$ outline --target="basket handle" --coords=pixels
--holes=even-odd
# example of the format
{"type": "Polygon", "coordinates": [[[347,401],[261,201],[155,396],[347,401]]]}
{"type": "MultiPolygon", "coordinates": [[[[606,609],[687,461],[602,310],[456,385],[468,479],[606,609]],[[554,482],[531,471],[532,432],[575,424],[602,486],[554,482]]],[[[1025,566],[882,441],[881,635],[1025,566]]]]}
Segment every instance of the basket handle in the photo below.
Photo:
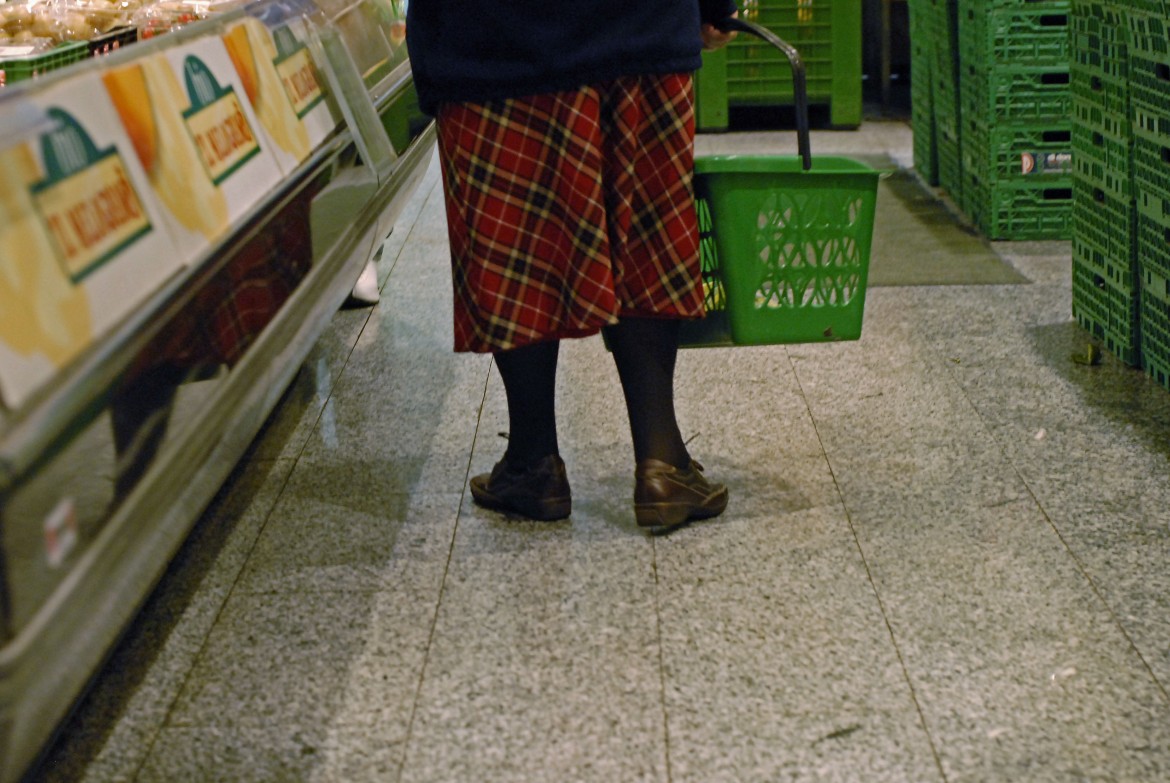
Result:
{"type": "Polygon", "coordinates": [[[809,123],[805,66],[798,51],[791,45],[763,26],[737,17],[727,17],[714,26],[723,32],[740,31],[759,37],[782,52],[790,62],[792,70],[799,153],[805,170],[811,169],[811,156],[809,138],[809,123]]]}

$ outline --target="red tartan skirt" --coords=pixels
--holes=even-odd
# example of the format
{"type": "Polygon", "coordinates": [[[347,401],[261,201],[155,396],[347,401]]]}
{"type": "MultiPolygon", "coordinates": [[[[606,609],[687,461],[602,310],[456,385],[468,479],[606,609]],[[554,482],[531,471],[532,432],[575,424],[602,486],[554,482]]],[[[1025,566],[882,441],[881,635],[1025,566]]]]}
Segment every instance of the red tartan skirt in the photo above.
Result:
{"type": "Polygon", "coordinates": [[[624,78],[571,91],[479,104],[444,104],[438,114],[438,134],[453,271],[455,351],[503,351],[543,340],[590,335],[626,316],[690,318],[703,316],[697,222],[692,193],[694,119],[692,79],[688,74],[624,78]]]}

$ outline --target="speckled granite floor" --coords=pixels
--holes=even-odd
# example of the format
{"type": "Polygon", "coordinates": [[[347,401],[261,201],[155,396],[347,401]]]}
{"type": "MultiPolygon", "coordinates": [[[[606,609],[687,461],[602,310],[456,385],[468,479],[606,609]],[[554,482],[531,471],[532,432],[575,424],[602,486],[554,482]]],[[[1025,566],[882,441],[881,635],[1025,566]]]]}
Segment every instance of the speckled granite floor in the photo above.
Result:
{"type": "MultiPolygon", "coordinates": [[[[564,345],[559,384],[561,438],[576,497],[570,522],[521,524],[474,507],[465,493],[467,475],[489,469],[503,447],[504,392],[489,358],[450,353],[450,292],[441,201],[434,167],[382,254],[383,301],[373,309],[340,312],[247,459],[198,527],[35,778],[46,781],[436,781],[1170,781],[1170,393],[1109,357],[1093,368],[1070,360],[1089,339],[1071,320],[1068,243],[994,243],[989,248],[1024,279],[1015,285],[881,286],[868,291],[863,339],[850,343],[684,352],[679,359],[679,410],[694,452],[733,493],[723,518],[651,537],[632,524],[632,458],[616,375],[599,338],[564,345]]],[[[910,129],[891,121],[866,123],[856,132],[814,132],[813,153],[887,155],[897,166],[911,166],[910,129]]],[[[747,133],[700,137],[700,151],[792,152],[792,134],[747,133]]]]}

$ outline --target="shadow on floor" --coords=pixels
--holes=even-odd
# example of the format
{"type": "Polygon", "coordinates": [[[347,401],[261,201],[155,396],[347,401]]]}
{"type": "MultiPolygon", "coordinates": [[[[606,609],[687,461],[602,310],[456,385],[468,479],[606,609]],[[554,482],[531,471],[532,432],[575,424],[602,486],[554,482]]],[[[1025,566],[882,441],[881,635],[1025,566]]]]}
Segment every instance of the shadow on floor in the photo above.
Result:
{"type": "Polygon", "coordinates": [[[1149,450],[1170,459],[1170,392],[1151,379],[1139,368],[1129,366],[1100,347],[1087,331],[1074,322],[1038,326],[1028,330],[1035,350],[1060,377],[1078,390],[1084,404],[1110,421],[1139,437],[1149,450]],[[1088,345],[1095,345],[1101,359],[1095,364],[1085,363],[1088,345]]]}
{"type": "Polygon", "coordinates": [[[1002,260],[983,237],[961,221],[937,196],[925,188],[913,171],[898,169],[884,174],[879,186],[869,280],[869,286],[960,285],[996,285],[1029,283],[1028,279],[1002,260]]]}

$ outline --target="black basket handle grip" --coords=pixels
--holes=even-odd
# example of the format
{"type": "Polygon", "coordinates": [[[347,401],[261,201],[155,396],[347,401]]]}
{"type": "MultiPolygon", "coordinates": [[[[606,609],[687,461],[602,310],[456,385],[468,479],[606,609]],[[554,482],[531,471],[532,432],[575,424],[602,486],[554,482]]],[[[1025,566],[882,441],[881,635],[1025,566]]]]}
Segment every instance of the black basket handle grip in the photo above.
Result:
{"type": "Polygon", "coordinates": [[[766,28],[753,22],[734,17],[729,17],[717,23],[715,27],[724,32],[739,31],[759,37],[779,50],[786,56],[792,68],[795,108],[798,138],[798,150],[805,170],[811,169],[811,156],[809,138],[809,126],[806,75],[805,67],[798,51],[791,45],[766,28]]]}

